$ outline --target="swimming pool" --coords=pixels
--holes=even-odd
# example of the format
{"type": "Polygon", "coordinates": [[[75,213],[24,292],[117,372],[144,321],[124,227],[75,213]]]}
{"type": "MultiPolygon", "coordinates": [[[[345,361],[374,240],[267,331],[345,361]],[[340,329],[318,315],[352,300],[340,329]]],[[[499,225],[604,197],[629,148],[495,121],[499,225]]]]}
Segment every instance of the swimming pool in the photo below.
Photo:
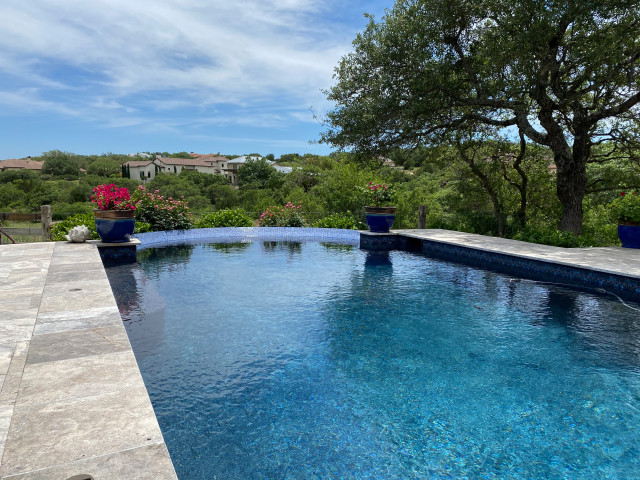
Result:
{"type": "Polygon", "coordinates": [[[638,312],[610,297],[556,285],[536,283],[404,252],[370,253],[353,246],[311,242],[254,241],[245,243],[188,245],[143,250],[138,264],[108,268],[108,274],[177,473],[181,479],[354,478],[637,478],[640,462],[637,434],[640,429],[640,322],[638,312]]]}

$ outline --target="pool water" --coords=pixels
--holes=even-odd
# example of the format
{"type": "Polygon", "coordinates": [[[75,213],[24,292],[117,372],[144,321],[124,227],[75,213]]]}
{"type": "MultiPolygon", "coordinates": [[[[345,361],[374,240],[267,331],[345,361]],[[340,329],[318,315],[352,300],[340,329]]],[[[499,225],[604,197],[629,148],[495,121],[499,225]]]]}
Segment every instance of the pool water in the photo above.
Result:
{"type": "Polygon", "coordinates": [[[107,272],[179,479],[562,479],[631,479],[640,477],[640,312],[635,304],[624,304],[613,296],[524,280],[403,252],[369,253],[356,247],[331,244],[257,241],[253,243],[192,245],[140,251],[137,265],[110,267],[107,272]]]}

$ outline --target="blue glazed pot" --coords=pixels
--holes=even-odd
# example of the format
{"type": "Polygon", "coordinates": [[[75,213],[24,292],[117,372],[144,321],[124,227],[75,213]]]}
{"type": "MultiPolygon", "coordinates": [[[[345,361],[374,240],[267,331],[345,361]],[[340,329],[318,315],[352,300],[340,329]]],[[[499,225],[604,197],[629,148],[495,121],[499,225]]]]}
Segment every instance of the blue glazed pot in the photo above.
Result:
{"type": "Polygon", "coordinates": [[[640,248],[640,225],[624,224],[618,224],[618,235],[623,247],[628,248],[640,248]]]}
{"type": "Polygon", "coordinates": [[[120,211],[114,210],[94,210],[95,222],[97,232],[103,243],[122,243],[129,242],[135,228],[135,211],[131,210],[124,210],[120,211]]]}
{"type": "Polygon", "coordinates": [[[380,207],[366,206],[365,209],[366,222],[370,232],[377,233],[388,233],[394,222],[395,218],[396,207],[380,207]]]}

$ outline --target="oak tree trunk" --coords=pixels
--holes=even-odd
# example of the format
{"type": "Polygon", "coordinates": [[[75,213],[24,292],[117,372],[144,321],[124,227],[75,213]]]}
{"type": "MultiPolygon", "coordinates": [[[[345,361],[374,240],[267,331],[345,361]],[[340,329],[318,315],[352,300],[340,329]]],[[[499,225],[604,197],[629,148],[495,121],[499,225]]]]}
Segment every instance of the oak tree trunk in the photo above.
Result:
{"type": "Polygon", "coordinates": [[[586,162],[574,148],[573,154],[565,155],[556,155],[555,158],[557,169],[557,180],[556,191],[562,207],[562,214],[559,226],[560,230],[567,231],[578,235],[582,234],[583,208],[582,204],[586,191],[587,180],[586,173],[586,162]]]}

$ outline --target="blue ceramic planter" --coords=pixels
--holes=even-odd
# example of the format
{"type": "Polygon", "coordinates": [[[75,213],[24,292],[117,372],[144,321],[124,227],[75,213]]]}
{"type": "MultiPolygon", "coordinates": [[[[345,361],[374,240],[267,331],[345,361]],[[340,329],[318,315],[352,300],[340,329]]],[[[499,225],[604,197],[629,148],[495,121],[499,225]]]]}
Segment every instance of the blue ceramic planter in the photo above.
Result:
{"type": "Polygon", "coordinates": [[[97,232],[103,243],[122,243],[129,242],[135,228],[135,212],[131,210],[116,211],[114,210],[94,210],[95,222],[97,232]]]}
{"type": "Polygon", "coordinates": [[[618,235],[623,247],[628,248],[640,248],[640,225],[618,224],[618,235]]]}
{"type": "Polygon", "coordinates": [[[388,233],[394,222],[395,218],[396,207],[378,207],[366,206],[365,209],[366,222],[369,230],[374,233],[388,233]]]}

